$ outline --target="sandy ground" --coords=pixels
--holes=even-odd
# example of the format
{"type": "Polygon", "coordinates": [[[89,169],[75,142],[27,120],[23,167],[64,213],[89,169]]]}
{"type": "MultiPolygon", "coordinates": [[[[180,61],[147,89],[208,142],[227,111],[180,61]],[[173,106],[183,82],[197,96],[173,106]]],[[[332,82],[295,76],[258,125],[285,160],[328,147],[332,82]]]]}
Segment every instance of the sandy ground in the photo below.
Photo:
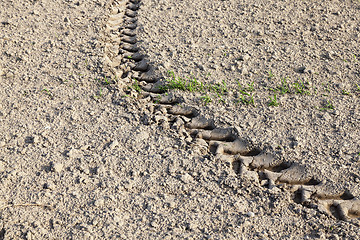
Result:
{"type": "Polygon", "coordinates": [[[2,0],[0,4],[0,239],[360,239],[359,221],[360,217],[360,87],[360,5],[359,1],[243,1],[239,0],[217,1],[194,0],[68,1],[20,1],[2,0]],[[192,92],[175,89],[163,94],[154,94],[157,85],[171,78],[167,71],[173,71],[176,77],[195,79],[211,86],[223,86],[221,92],[208,89],[192,92]],[[137,61],[134,46],[138,47],[145,60],[137,61]],[[280,106],[268,106],[275,95],[280,106]],[[187,107],[197,111],[189,114],[180,109],[187,107]],[[249,100],[253,94],[254,104],[246,104],[241,99],[249,100]],[[149,73],[150,79],[141,78],[143,73],[149,73]]]}

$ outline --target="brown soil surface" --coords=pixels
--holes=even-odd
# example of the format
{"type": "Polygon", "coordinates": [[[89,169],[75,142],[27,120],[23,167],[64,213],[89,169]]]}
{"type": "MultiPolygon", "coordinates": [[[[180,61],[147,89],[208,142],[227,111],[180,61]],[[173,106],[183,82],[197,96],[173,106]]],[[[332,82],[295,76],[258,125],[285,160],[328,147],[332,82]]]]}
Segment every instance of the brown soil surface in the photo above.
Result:
{"type": "Polygon", "coordinates": [[[39,0],[1,0],[0,5],[0,239],[360,239],[360,2],[354,0],[330,1],[186,0],[95,0],[61,1],[39,0]],[[153,93],[159,83],[170,86],[167,80],[180,81],[188,83],[195,80],[207,87],[193,91],[172,89],[165,93],[153,93]],[[139,65],[133,57],[127,57],[129,48],[136,45],[149,64],[139,65]],[[159,80],[154,86],[138,76],[151,71],[150,80],[159,80]],[[279,106],[268,106],[275,96],[279,106]],[[197,112],[184,113],[185,106],[197,112]],[[176,97],[176,105],[168,99],[176,97]],[[128,24],[136,21],[134,29],[128,24]]]}

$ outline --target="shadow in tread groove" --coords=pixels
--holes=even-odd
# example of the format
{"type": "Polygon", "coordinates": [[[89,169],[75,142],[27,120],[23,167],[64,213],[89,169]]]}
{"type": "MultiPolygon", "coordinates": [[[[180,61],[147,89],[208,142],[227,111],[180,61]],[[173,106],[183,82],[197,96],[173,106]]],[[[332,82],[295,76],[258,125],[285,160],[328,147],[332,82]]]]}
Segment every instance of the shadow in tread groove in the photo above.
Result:
{"type": "Polygon", "coordinates": [[[255,149],[251,149],[248,153],[243,154],[243,156],[256,156],[261,154],[261,150],[258,148],[253,148],[255,149]]]}
{"type": "Polygon", "coordinates": [[[314,178],[311,178],[310,180],[302,184],[302,185],[313,186],[318,185],[322,182],[314,178]]]}
{"type": "Polygon", "coordinates": [[[5,238],[5,234],[6,232],[4,227],[2,230],[1,228],[0,235],[0,240],[6,239],[5,238]]]}
{"type": "Polygon", "coordinates": [[[355,198],[350,192],[349,190],[345,190],[341,195],[328,195],[320,194],[316,194],[313,196],[320,200],[327,200],[331,199],[336,200],[351,200],[355,198]]]}

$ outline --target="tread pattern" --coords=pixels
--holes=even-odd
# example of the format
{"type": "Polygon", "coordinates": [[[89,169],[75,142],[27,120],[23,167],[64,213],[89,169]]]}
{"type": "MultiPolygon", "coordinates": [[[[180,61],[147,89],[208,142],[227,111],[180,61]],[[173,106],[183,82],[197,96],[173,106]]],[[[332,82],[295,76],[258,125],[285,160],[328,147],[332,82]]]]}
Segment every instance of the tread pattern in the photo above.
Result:
{"type": "Polygon", "coordinates": [[[277,158],[276,154],[256,148],[239,137],[238,130],[232,127],[226,128],[217,127],[214,119],[208,119],[202,116],[200,110],[194,107],[184,105],[181,96],[176,96],[172,93],[159,95],[163,91],[158,87],[162,85],[164,80],[154,74],[153,69],[144,55],[140,53],[140,49],[137,45],[136,31],[137,25],[137,12],[141,4],[141,0],[113,0],[111,12],[105,31],[110,40],[105,49],[104,64],[111,74],[115,75],[125,87],[133,79],[137,79],[144,93],[142,97],[151,99],[155,104],[160,107],[158,113],[164,117],[157,115],[156,122],[161,122],[165,119],[170,119],[173,128],[187,133],[188,139],[195,145],[201,145],[224,161],[229,161],[234,171],[240,176],[250,171],[257,173],[260,180],[267,180],[266,187],[270,188],[281,185],[293,193],[294,201],[305,206],[316,208],[320,211],[340,220],[351,221],[360,221],[360,199],[356,199],[349,190],[345,189],[325,179],[319,179],[309,173],[310,166],[299,164],[295,162],[285,162],[277,158]],[[182,105],[174,105],[180,102],[182,105]]]}

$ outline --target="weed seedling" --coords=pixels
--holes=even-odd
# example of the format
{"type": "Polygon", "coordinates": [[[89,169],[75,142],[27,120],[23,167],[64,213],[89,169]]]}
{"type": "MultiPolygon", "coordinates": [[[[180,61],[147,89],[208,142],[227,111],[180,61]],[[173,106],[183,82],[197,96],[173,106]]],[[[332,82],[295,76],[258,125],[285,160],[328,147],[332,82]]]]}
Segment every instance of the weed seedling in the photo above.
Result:
{"type": "Polygon", "coordinates": [[[217,95],[219,98],[219,103],[222,103],[220,102],[225,103],[225,101],[220,94],[221,93],[217,93],[217,95]]]}
{"type": "Polygon", "coordinates": [[[255,90],[254,87],[254,81],[252,82],[249,84],[248,83],[248,87],[246,89],[247,91],[252,92],[255,90]]]}
{"type": "Polygon", "coordinates": [[[360,87],[357,83],[356,86],[357,87],[356,91],[360,91],[360,87]]]}
{"type": "Polygon", "coordinates": [[[334,107],[332,103],[328,100],[327,99],[327,104],[323,107],[321,108],[317,108],[321,111],[332,110],[334,110],[334,107]]]}
{"type": "Polygon", "coordinates": [[[161,95],[157,95],[154,100],[154,102],[155,104],[159,104],[161,99],[161,95]]]}
{"type": "Polygon", "coordinates": [[[329,84],[330,86],[329,81],[327,84],[326,82],[326,86],[323,82],[322,85],[326,88],[324,89],[325,91],[330,93],[331,91],[329,87],[330,87],[329,84]]]}
{"type": "Polygon", "coordinates": [[[240,102],[246,105],[254,105],[254,101],[253,94],[251,94],[251,95],[247,93],[248,97],[249,96],[247,99],[245,95],[240,95],[239,99],[240,98],[241,99],[237,102],[240,102]]]}
{"type": "Polygon", "coordinates": [[[47,94],[50,98],[51,99],[53,99],[53,96],[51,92],[49,91],[51,90],[49,90],[45,88],[40,91],[43,92],[47,94]]]}
{"type": "Polygon", "coordinates": [[[109,85],[110,83],[110,82],[105,75],[104,81],[104,85],[109,85]]]}
{"type": "Polygon", "coordinates": [[[280,92],[280,94],[284,94],[290,92],[289,86],[287,82],[286,77],[282,79],[281,82],[281,86],[278,88],[280,92]]]}
{"type": "Polygon", "coordinates": [[[160,91],[167,92],[169,89],[167,85],[160,85],[162,86],[158,86],[158,88],[160,91]]]}
{"type": "Polygon", "coordinates": [[[195,91],[203,91],[204,87],[203,83],[198,81],[195,77],[191,78],[188,77],[188,80],[186,84],[184,85],[186,85],[186,89],[192,92],[195,91]]]}
{"type": "Polygon", "coordinates": [[[244,89],[243,88],[240,82],[238,81],[240,80],[236,80],[236,81],[238,85],[240,90],[244,89]]]}
{"type": "Polygon", "coordinates": [[[268,80],[271,80],[274,76],[271,70],[269,70],[268,75],[268,80]]]}
{"type": "Polygon", "coordinates": [[[267,87],[265,87],[265,89],[275,92],[278,90],[273,88],[267,87]]]}
{"type": "Polygon", "coordinates": [[[347,91],[345,90],[342,90],[342,94],[345,95],[349,95],[351,94],[347,91]]]}
{"type": "Polygon", "coordinates": [[[238,103],[239,102],[240,102],[247,105],[251,104],[254,105],[254,101],[253,94],[248,93],[251,92],[253,92],[255,90],[254,87],[254,80],[252,83],[248,84],[248,86],[243,88],[238,80],[237,79],[237,83],[239,87],[239,92],[242,94],[239,97],[238,103]]]}
{"type": "Polygon", "coordinates": [[[215,85],[211,84],[207,86],[209,87],[207,88],[211,91],[217,92],[216,93],[220,91],[219,84],[213,84],[215,85]]]}
{"type": "Polygon", "coordinates": [[[222,85],[220,85],[220,89],[222,94],[225,94],[223,93],[228,92],[228,90],[225,80],[223,80],[222,83],[222,85]]]}
{"type": "Polygon", "coordinates": [[[255,90],[254,85],[254,81],[247,85],[249,86],[245,87],[242,87],[241,83],[237,80],[236,80],[240,90],[240,92],[244,93],[242,92],[253,92],[255,90]]]}
{"type": "Polygon", "coordinates": [[[168,82],[166,86],[168,90],[169,89],[178,89],[184,91],[186,90],[186,80],[183,79],[179,77],[177,78],[175,77],[175,73],[172,71],[168,71],[169,75],[170,75],[170,79],[166,79],[167,83],[168,82]]]}
{"type": "Polygon", "coordinates": [[[192,92],[196,91],[203,92],[205,88],[204,84],[196,79],[193,75],[190,79],[190,76],[185,79],[180,77],[175,77],[175,75],[173,71],[168,71],[170,78],[166,80],[166,84],[161,86],[159,86],[159,89],[165,92],[171,89],[177,89],[183,91],[188,91],[192,92]]]}
{"type": "Polygon", "coordinates": [[[95,99],[97,100],[102,97],[102,90],[103,92],[102,88],[100,88],[98,94],[99,95],[95,95],[94,98],[95,99]]]}
{"type": "Polygon", "coordinates": [[[310,95],[310,92],[306,90],[305,91],[306,87],[305,84],[300,80],[296,82],[293,84],[294,90],[295,88],[295,93],[300,94],[305,94],[310,95]]]}
{"type": "Polygon", "coordinates": [[[200,97],[203,102],[204,100],[205,105],[206,105],[212,101],[210,96],[206,95],[200,97]]]}
{"type": "Polygon", "coordinates": [[[270,106],[275,106],[275,107],[280,105],[281,104],[277,102],[277,97],[275,93],[273,98],[270,97],[272,96],[269,96],[270,100],[271,101],[267,104],[270,106]]]}
{"type": "Polygon", "coordinates": [[[133,89],[138,92],[140,93],[141,92],[141,88],[138,83],[138,82],[135,78],[134,80],[134,84],[133,82],[132,86],[128,87],[132,89],[133,89]]]}
{"type": "Polygon", "coordinates": [[[318,92],[318,88],[315,86],[311,87],[314,89],[315,96],[318,92]]]}

